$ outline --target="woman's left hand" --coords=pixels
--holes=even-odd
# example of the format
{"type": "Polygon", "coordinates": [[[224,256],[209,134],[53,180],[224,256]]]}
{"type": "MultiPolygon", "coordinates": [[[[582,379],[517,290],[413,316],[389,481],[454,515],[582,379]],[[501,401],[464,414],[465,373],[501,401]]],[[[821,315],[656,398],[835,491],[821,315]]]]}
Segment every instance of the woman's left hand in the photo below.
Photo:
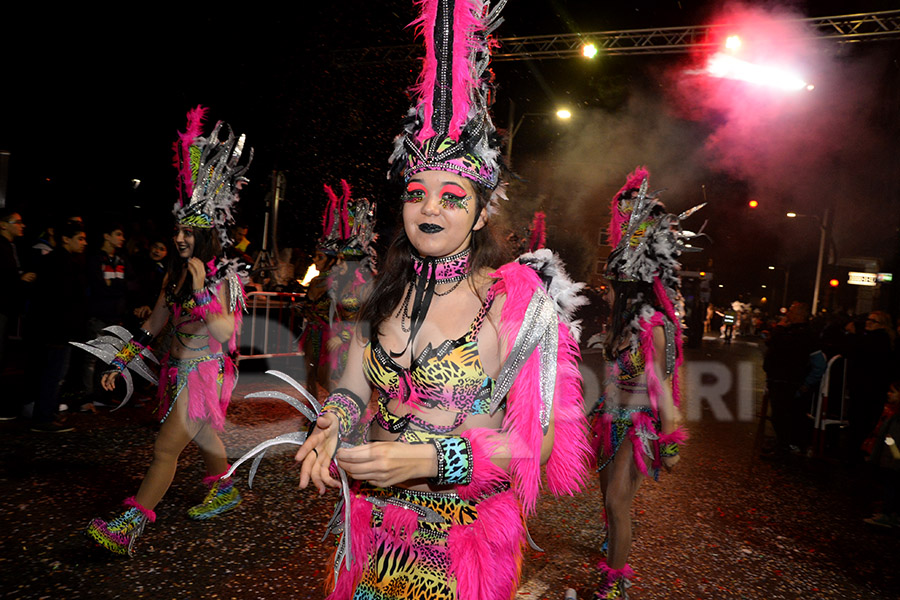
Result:
{"type": "Polygon", "coordinates": [[[667,472],[671,473],[680,459],[680,455],[671,456],[662,458],[662,464],[667,472]]]}
{"type": "Polygon", "coordinates": [[[192,288],[195,292],[203,289],[204,287],[206,276],[206,271],[205,266],[201,260],[195,257],[191,257],[187,263],[187,267],[192,279],[192,288]]]}
{"type": "Polygon", "coordinates": [[[352,448],[341,448],[335,456],[340,467],[344,469],[348,475],[357,480],[367,481],[378,487],[388,487],[404,481],[434,477],[437,473],[437,456],[433,444],[409,444],[398,442],[373,442],[352,448]]]}

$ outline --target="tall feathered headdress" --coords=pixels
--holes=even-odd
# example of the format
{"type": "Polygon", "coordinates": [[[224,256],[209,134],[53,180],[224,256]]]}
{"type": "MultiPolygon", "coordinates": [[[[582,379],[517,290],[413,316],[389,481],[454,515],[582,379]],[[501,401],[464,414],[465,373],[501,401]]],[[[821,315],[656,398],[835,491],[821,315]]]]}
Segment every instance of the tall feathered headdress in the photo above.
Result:
{"type": "Polygon", "coordinates": [[[392,166],[389,177],[403,176],[406,180],[422,170],[437,170],[455,173],[495,192],[494,196],[504,197],[500,180],[501,140],[488,112],[492,101],[492,73],[487,69],[493,40],[490,35],[503,20],[497,17],[507,0],[503,0],[490,10],[489,0],[416,0],[421,14],[412,24],[425,41],[426,53],[418,81],[411,91],[414,101],[404,121],[402,133],[395,138],[395,147],[390,159],[392,166]]]}
{"type": "Polygon", "coordinates": [[[347,260],[365,261],[363,266],[375,271],[375,251],[371,245],[377,236],[374,231],[375,223],[375,203],[365,198],[352,201],[350,184],[345,180],[341,180],[341,197],[337,195],[331,186],[324,184],[324,189],[328,199],[323,216],[323,234],[318,243],[319,249],[332,256],[340,255],[347,260]]]}
{"type": "Polygon", "coordinates": [[[615,247],[607,260],[606,278],[621,281],[640,281],[653,284],[658,279],[667,290],[677,290],[679,283],[677,271],[681,267],[677,259],[685,249],[685,240],[696,235],[682,230],[680,222],[704,206],[705,202],[678,215],[667,213],[665,206],[658,199],[658,192],[648,193],[649,171],[644,167],[638,167],[627,178],[626,183],[613,198],[608,234],[610,245],[615,247]]]}
{"type": "Polygon", "coordinates": [[[202,137],[202,126],[208,109],[198,106],[188,112],[186,130],[178,133],[178,138],[174,144],[174,165],[178,170],[178,187],[179,196],[174,207],[174,214],[179,224],[200,228],[211,228],[216,229],[223,247],[230,246],[232,242],[228,234],[227,226],[233,222],[232,209],[238,198],[237,192],[240,186],[249,181],[244,176],[253,157],[253,148],[249,149],[245,161],[241,162],[244,154],[245,134],[236,138],[228,125],[219,120],[209,137],[202,137]],[[220,140],[223,131],[228,133],[220,140]]]}

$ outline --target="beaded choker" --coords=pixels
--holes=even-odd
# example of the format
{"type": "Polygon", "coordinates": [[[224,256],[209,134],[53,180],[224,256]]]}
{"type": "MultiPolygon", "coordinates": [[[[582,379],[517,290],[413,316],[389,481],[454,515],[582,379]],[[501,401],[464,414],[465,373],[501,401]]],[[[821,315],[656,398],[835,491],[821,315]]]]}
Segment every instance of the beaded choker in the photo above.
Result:
{"type": "Polygon", "coordinates": [[[401,319],[401,329],[410,334],[404,349],[400,353],[389,352],[394,359],[405,353],[406,349],[411,347],[416,336],[424,321],[434,295],[447,295],[468,277],[469,248],[459,253],[445,258],[422,257],[412,253],[413,267],[416,277],[413,283],[408,289],[400,308],[398,315],[401,319]],[[455,284],[450,290],[437,294],[434,287],[439,284],[455,284]]]}
{"type": "Polygon", "coordinates": [[[433,276],[436,284],[456,283],[466,278],[468,271],[468,263],[470,251],[468,248],[461,252],[451,256],[440,258],[424,258],[414,253],[412,254],[413,268],[418,279],[424,276],[427,280],[433,276]]]}

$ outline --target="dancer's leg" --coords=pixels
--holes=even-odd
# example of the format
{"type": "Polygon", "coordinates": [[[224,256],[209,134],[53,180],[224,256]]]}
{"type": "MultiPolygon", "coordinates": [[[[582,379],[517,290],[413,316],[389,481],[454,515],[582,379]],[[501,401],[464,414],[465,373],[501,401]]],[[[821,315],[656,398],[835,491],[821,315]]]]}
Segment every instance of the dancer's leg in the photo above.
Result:
{"type": "Polygon", "coordinates": [[[148,509],[153,510],[169,488],[176,471],[178,458],[182,451],[197,434],[204,423],[191,420],[188,415],[188,388],[185,386],[159,432],[154,447],[153,459],[136,496],[137,502],[148,509]]]}
{"type": "Polygon", "coordinates": [[[632,536],[631,519],[631,509],[633,500],[640,486],[643,477],[634,462],[631,439],[626,438],[621,444],[611,464],[601,471],[601,490],[603,486],[603,473],[608,471],[606,489],[604,493],[604,502],[609,530],[609,546],[607,564],[612,569],[620,569],[624,567],[631,547],[632,536]]]}
{"type": "Polygon", "coordinates": [[[225,472],[228,468],[228,463],[224,445],[217,433],[208,423],[203,423],[193,440],[199,448],[205,464],[207,475],[219,475],[225,472]]]}

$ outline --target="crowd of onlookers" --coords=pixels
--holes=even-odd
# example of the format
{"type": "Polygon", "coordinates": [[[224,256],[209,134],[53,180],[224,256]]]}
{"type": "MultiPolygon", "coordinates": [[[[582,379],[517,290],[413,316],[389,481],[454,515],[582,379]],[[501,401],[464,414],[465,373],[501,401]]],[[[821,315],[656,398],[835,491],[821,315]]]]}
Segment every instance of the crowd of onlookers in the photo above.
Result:
{"type": "MultiPolygon", "coordinates": [[[[91,340],[107,326],[120,325],[133,332],[148,317],[158,298],[168,266],[170,237],[164,232],[146,234],[148,227],[133,226],[131,235],[127,235],[123,225],[113,220],[99,220],[93,224],[74,214],[46,220],[37,234],[27,228],[22,213],[11,210],[0,210],[0,388],[2,392],[0,419],[31,418],[31,430],[43,432],[60,432],[72,430],[57,416],[61,409],[96,411],[96,406],[115,402],[98,384],[99,370],[95,356],[74,349],[68,342],[91,340]],[[60,407],[63,387],[71,392],[60,407]]],[[[245,227],[235,227],[235,258],[252,261],[245,227]]]]}
{"type": "Polygon", "coordinates": [[[840,312],[824,314],[811,321],[807,305],[795,302],[778,321],[764,324],[761,331],[766,343],[765,369],[767,382],[767,399],[775,432],[775,444],[764,452],[763,457],[773,459],[786,458],[791,455],[828,456],[840,459],[851,467],[868,460],[877,467],[884,493],[883,510],[866,521],[874,525],[892,528],[900,527],[900,457],[895,441],[900,439],[900,415],[897,410],[900,399],[900,348],[892,318],[886,311],[877,310],[854,316],[840,312]]]}

